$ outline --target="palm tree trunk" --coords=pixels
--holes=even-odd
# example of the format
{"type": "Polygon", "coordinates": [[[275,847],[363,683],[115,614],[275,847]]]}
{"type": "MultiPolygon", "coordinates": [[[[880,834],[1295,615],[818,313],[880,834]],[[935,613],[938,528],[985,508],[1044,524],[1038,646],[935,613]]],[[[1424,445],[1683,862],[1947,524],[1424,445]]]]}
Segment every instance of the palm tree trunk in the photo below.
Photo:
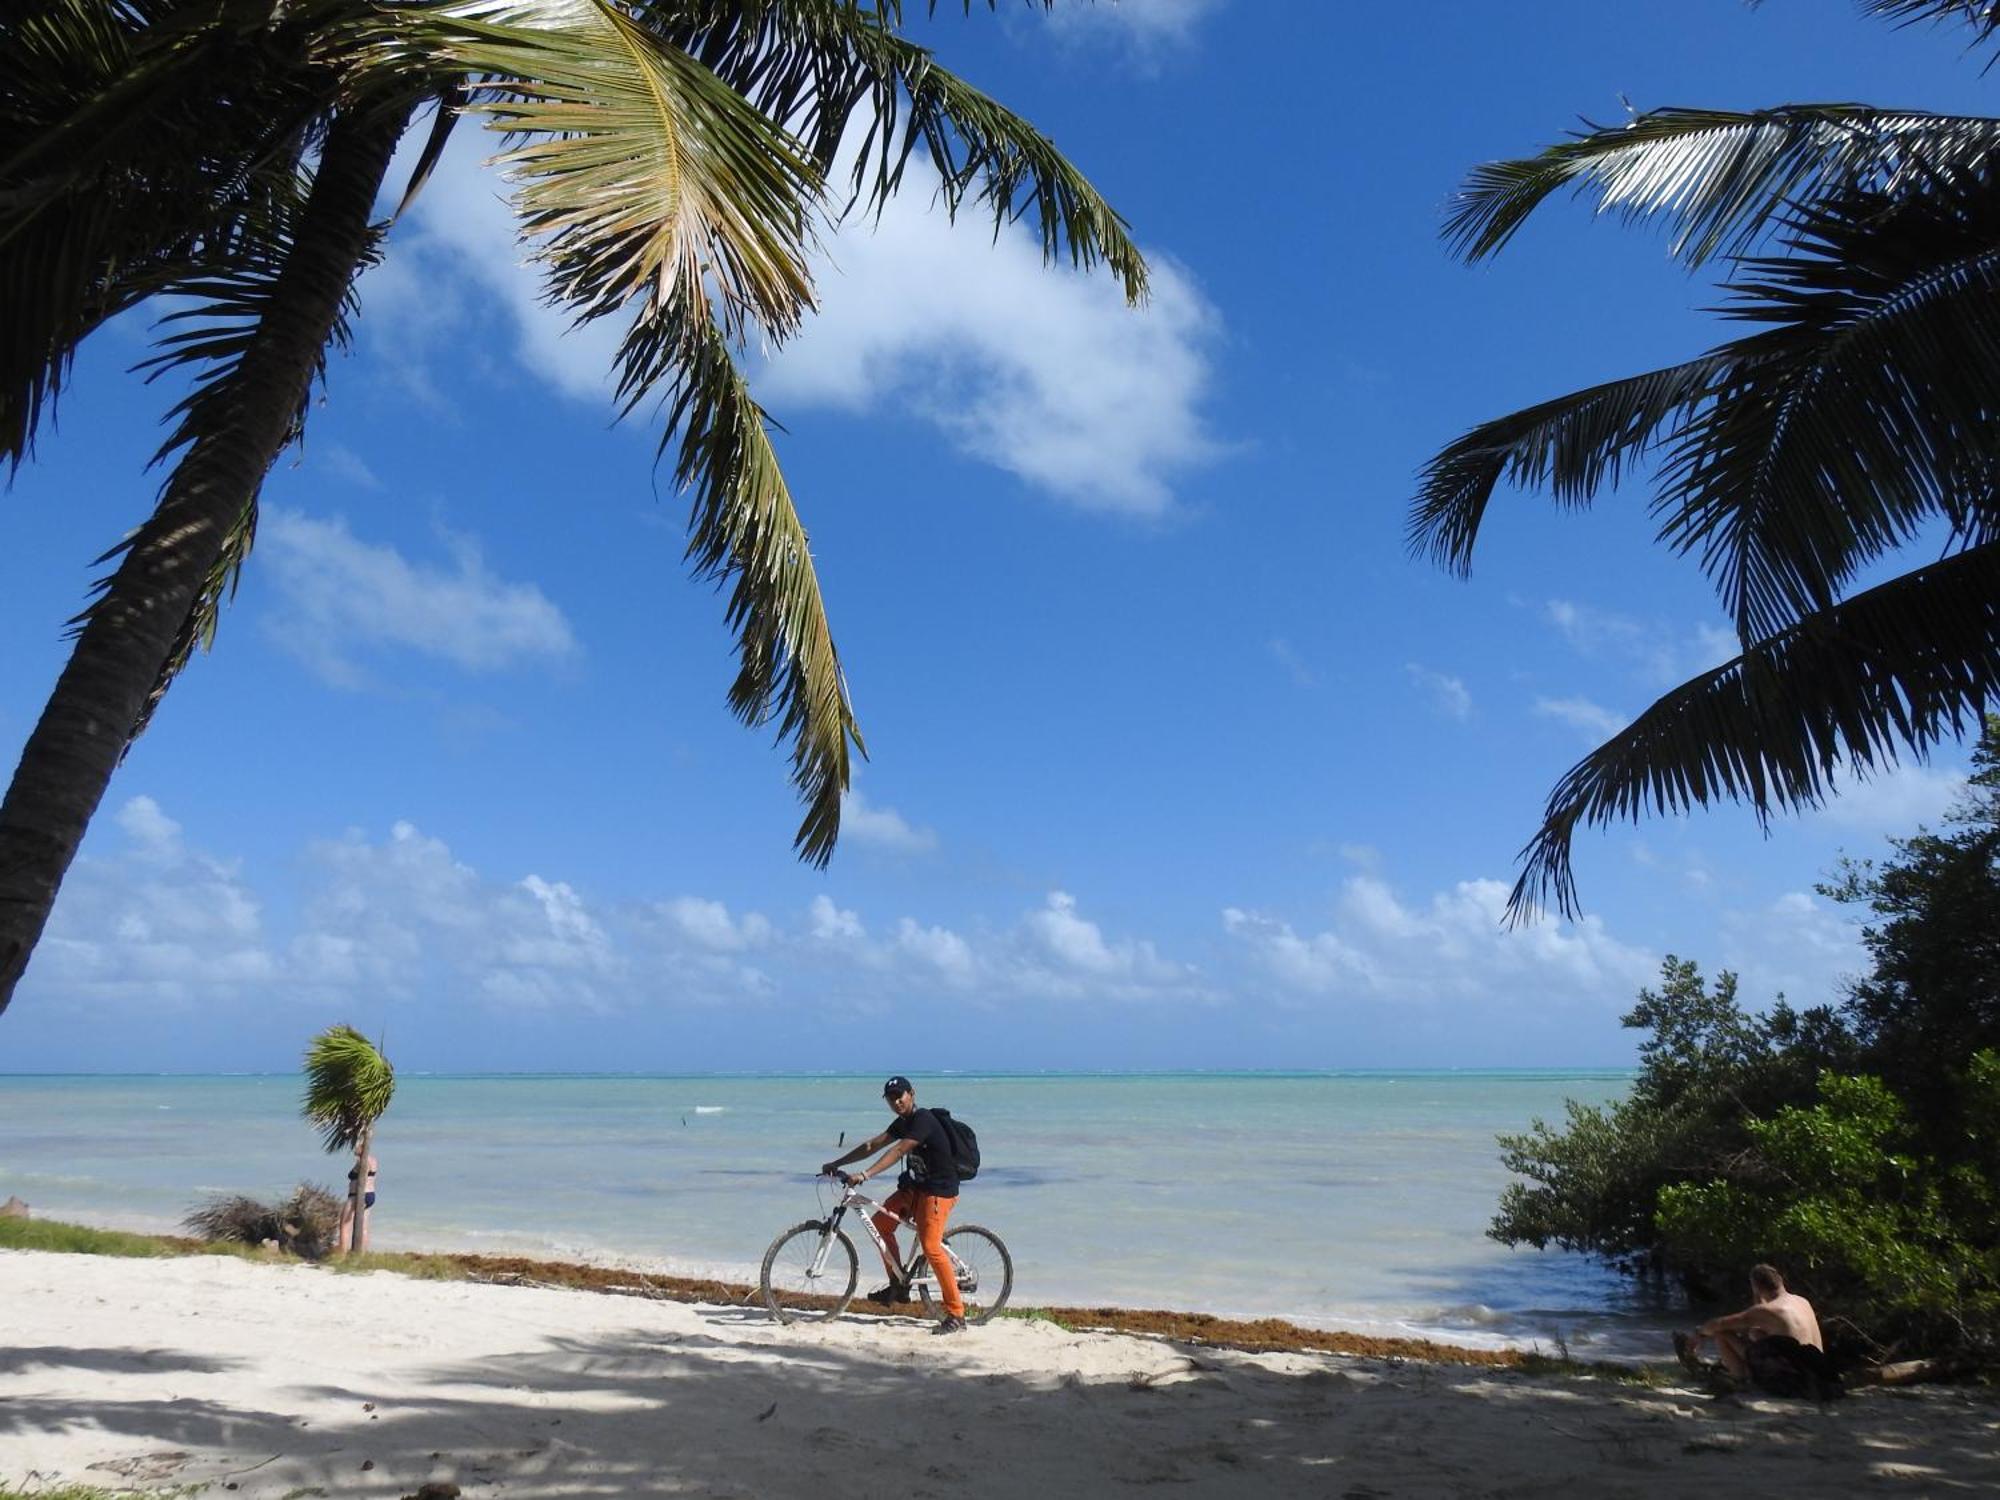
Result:
{"type": "Polygon", "coordinates": [[[372,206],[405,120],[400,115],[337,117],[329,130],[296,241],[233,384],[241,393],[230,419],[195,440],[92,611],[0,805],[0,1011],[4,1011],[44,928],[56,894],[204,580],[219,558],[230,527],[255,501],[264,477],[285,445],[349,286],[370,247],[372,206]]]}
{"type": "Polygon", "coordinates": [[[372,1147],[372,1124],[364,1124],[359,1139],[355,1168],[350,1183],[350,1198],[351,1210],[349,1246],[344,1247],[344,1253],[357,1254],[366,1249],[365,1223],[368,1164],[372,1147]]]}

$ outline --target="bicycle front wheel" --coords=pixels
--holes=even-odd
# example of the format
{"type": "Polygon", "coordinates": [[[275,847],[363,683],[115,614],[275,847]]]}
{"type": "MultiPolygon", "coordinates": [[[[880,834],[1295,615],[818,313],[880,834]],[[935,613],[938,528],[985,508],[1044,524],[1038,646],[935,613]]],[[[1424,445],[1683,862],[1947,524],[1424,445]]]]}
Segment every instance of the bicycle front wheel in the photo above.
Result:
{"type": "MultiPolygon", "coordinates": [[[[1013,1274],[1011,1256],[999,1237],[987,1228],[966,1224],[945,1232],[942,1242],[951,1260],[965,1308],[964,1316],[968,1324],[983,1324],[1003,1307],[1011,1293],[1013,1274]]],[[[926,1313],[935,1316],[942,1313],[941,1296],[935,1278],[926,1268],[916,1281],[926,1313]]]]}
{"type": "Polygon", "coordinates": [[[845,1233],[820,1221],[806,1221],[780,1234],[767,1250],[760,1271],[760,1291],[765,1305],[779,1322],[822,1321],[838,1316],[854,1297],[858,1278],[858,1259],[854,1245],[845,1233]]]}

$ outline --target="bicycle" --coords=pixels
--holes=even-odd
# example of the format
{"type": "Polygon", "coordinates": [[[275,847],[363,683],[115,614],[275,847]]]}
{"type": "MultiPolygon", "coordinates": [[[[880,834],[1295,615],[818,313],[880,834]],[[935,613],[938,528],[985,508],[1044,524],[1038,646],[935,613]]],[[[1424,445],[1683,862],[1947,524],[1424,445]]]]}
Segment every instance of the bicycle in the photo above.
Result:
{"type": "MultiPolygon", "coordinates": [[[[840,1223],[850,1210],[859,1210],[862,1227],[886,1261],[888,1246],[872,1221],[874,1213],[891,1211],[853,1186],[844,1186],[840,1198],[825,1218],[805,1221],[779,1234],[765,1254],[760,1270],[760,1290],[766,1307],[780,1323],[823,1321],[836,1317],[853,1301],[859,1277],[859,1259],[854,1243],[840,1223]]],[[[983,1324],[1004,1306],[1012,1290],[1012,1257],[996,1233],[979,1225],[963,1224],[947,1230],[942,1239],[956,1276],[968,1324],[983,1324]]],[[[898,1225],[912,1230],[909,1262],[900,1267],[928,1317],[942,1312],[941,1295],[911,1221],[893,1212],[898,1225]]]]}

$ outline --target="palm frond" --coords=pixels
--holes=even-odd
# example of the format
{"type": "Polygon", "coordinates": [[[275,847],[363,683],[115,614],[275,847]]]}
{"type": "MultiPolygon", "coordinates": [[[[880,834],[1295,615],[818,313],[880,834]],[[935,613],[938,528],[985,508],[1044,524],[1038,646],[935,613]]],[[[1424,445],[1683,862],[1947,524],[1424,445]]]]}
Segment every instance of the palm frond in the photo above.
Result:
{"type": "Polygon", "coordinates": [[[1453,197],[1442,233],[1454,252],[1470,261],[1496,254],[1550,195],[1565,188],[1596,197],[1598,213],[1616,213],[1627,221],[1659,219],[1671,227],[1671,254],[1690,265],[1745,252],[1788,212],[1837,192],[1863,188],[1899,195],[1922,190],[1935,170],[1981,167],[2000,149],[2000,121],[1985,117],[1884,110],[1858,104],[1796,104],[1748,113],[1672,108],[1649,111],[1619,126],[1597,127],[1527,158],[1489,163],[1476,168],[1453,197]]]}
{"type": "Polygon", "coordinates": [[[1147,268],[1124,223],[1078,169],[1034,126],[943,67],[931,52],[899,35],[900,4],[865,5],[845,0],[655,0],[638,7],[640,19],[692,54],[768,116],[786,123],[824,174],[832,174],[844,146],[858,133],[849,204],[877,214],[899,187],[909,157],[920,143],[940,175],[943,205],[954,217],[968,200],[986,207],[997,225],[1032,214],[1048,260],[1064,257],[1083,268],[1107,264],[1133,303],[1145,297],[1147,268]]]}
{"type": "Polygon", "coordinates": [[[1999,527],[1993,477],[2000,460],[2000,187],[1989,173],[1946,171],[1929,194],[1899,199],[1872,192],[1843,193],[1794,218],[1784,257],[1748,261],[1727,316],[1770,326],[1688,363],[1587,389],[1480,426],[1441,452],[1425,469],[1409,527],[1412,548],[1463,574],[1497,481],[1548,488],[1563,505],[1582,505],[1648,457],[1662,458],[1653,505],[1666,544],[1699,557],[1745,642],[1767,637],[1832,604],[1863,567],[1910,539],[1931,516],[1944,516],[1962,543],[1973,543],[1999,527]]]}
{"type": "Polygon", "coordinates": [[[1978,728],[1984,710],[2000,701],[2000,543],[1988,543],[1919,569],[1837,604],[1672,691],[1573,768],[1551,793],[1540,830],[1522,852],[1523,870],[1509,898],[1510,919],[1526,920],[1552,899],[1566,917],[1579,911],[1570,850],[1578,825],[1603,826],[1653,813],[1681,812],[1722,799],[1747,801],[1763,821],[1774,811],[1818,806],[1827,796],[1837,767],[1859,776],[1894,765],[1903,751],[1922,757],[1943,739],[1978,728]]]}
{"type": "Polygon", "coordinates": [[[1698,359],[1587,388],[1480,425],[1449,445],[1425,466],[1406,531],[1411,550],[1462,576],[1470,570],[1472,552],[1495,486],[1503,479],[1527,488],[1547,487],[1561,503],[1575,508],[1588,504],[1605,485],[1613,485],[1654,446],[1692,420],[1717,394],[1742,378],[1745,356],[1721,350],[1698,359]]]}
{"type": "Polygon", "coordinates": [[[637,318],[621,350],[621,392],[630,403],[659,388],[668,391],[662,454],[678,432],[675,478],[692,499],[688,559],[696,574],[728,588],[727,619],[738,638],[740,671],[728,694],[732,712],[750,726],[776,720],[778,739],[791,741],[792,779],[807,810],[794,841],[801,858],[823,868],[838,838],[842,800],[850,780],[849,744],[866,755],[830,629],[808,541],[771,443],[767,421],[735,364],[727,340],[702,305],[677,299],[637,318]]]}
{"type": "Polygon", "coordinates": [[[515,181],[522,229],[548,273],[551,296],[586,321],[678,295],[697,299],[705,282],[714,289],[729,332],[739,335],[747,318],[779,339],[794,330],[813,299],[804,251],[821,178],[788,135],[687,54],[662,42],[607,0],[453,0],[429,13],[444,29],[440,41],[456,65],[481,78],[472,107],[517,142],[500,159],[515,181]]]}
{"type": "Polygon", "coordinates": [[[852,746],[861,746],[805,534],[779,467],[766,423],[730,353],[746,313],[775,338],[789,333],[811,302],[804,256],[807,216],[817,199],[821,176],[792,140],[698,62],[596,1],[564,4],[561,25],[525,26],[548,8],[497,2],[452,6],[453,56],[490,79],[485,111],[519,142],[503,157],[518,178],[524,235],[538,239],[552,298],[586,320],[621,313],[630,319],[619,357],[618,397],[624,412],[659,394],[667,411],[662,454],[678,433],[676,479],[692,496],[688,558],[696,574],[728,586],[727,620],[738,637],[740,670],[728,696],[733,712],[752,725],[776,720],[806,812],[795,842],[803,859],[824,866],[835,847],[852,746]]]}
{"type": "Polygon", "coordinates": [[[1724,349],[1739,356],[1736,379],[1675,436],[1654,507],[1664,518],[1661,538],[1680,551],[1698,551],[1745,641],[1760,639],[1831,605],[1862,567],[1913,537],[1928,518],[1942,514],[1969,536],[1992,522],[1974,514],[1994,502],[1990,478],[2000,447],[2000,178],[1990,172],[1945,171],[1933,192],[1899,199],[1868,191],[1842,194],[1796,216],[1784,257],[1749,261],[1728,316],[1771,326],[1724,349]]]}
{"type": "Polygon", "coordinates": [[[290,203],[298,161],[312,144],[315,112],[292,41],[236,0],[214,6],[89,4],[86,0],[57,0],[0,18],[0,352],[0,452],[17,465],[29,450],[46,406],[58,396],[76,348],[102,322],[185,276],[228,263],[239,247],[263,237],[271,212],[290,203]]]}
{"type": "Polygon", "coordinates": [[[1973,46],[1989,42],[2000,32],[2000,4],[1993,0],[1861,0],[1864,13],[1891,19],[1901,26],[1926,22],[1963,24],[1973,30],[1973,46]]]}
{"type": "Polygon", "coordinates": [[[389,1107],[395,1088],[394,1069],[377,1047],[352,1026],[340,1023],[314,1036],[304,1057],[305,1090],[301,1114],[320,1130],[324,1149],[330,1153],[354,1149],[364,1133],[389,1107]]]}

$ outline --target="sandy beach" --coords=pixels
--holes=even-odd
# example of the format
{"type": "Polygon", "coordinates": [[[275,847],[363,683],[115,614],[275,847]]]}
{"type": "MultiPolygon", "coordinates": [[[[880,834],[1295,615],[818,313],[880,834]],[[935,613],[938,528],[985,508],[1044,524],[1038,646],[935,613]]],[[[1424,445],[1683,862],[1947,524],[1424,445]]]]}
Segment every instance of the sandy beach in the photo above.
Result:
{"type": "Polygon", "coordinates": [[[426,1483],[458,1485],[466,1495],[955,1496],[1091,1495],[1159,1484],[1185,1495],[1688,1495],[1719,1487],[1733,1493],[1949,1493],[2000,1488],[2000,1399],[1958,1389],[1865,1392],[1829,1407],[1421,1363],[1289,1354],[1255,1355],[1008,1320],[941,1341],[918,1322],[862,1320],[808,1328],[776,1326],[759,1311],[554,1290],[442,1282],[208,1257],[150,1260],[0,1251],[0,1483],[31,1490],[68,1482],[155,1489],[195,1483],[246,1496],[412,1496],[426,1483]]]}

